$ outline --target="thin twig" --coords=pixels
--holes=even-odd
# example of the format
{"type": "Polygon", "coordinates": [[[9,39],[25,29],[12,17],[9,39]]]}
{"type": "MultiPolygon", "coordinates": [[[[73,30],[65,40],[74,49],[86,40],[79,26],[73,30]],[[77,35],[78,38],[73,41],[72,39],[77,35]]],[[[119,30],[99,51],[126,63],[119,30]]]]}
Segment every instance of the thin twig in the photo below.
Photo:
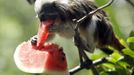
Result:
{"type": "Polygon", "coordinates": [[[130,0],[126,0],[128,3],[134,7],[134,3],[130,0]]]}
{"type": "MultiPolygon", "coordinates": [[[[79,65],[74,68],[70,70],[69,69],[70,75],[72,75],[81,70],[85,68],[83,67],[82,67],[79,65]]],[[[103,58],[96,60],[93,62],[93,66],[94,64],[95,66],[109,61],[107,60],[109,59],[103,58]]]]}
{"type": "Polygon", "coordinates": [[[82,66],[86,68],[87,69],[91,68],[92,72],[93,70],[94,75],[99,75],[99,74],[96,68],[95,69],[95,65],[94,65],[92,60],[89,58],[88,57],[85,52],[85,51],[82,50],[81,52],[82,52],[84,60],[85,60],[85,64],[84,62],[82,66]]]}
{"type": "MultiPolygon", "coordinates": [[[[79,23],[86,19],[87,17],[91,16],[96,13],[96,12],[109,6],[114,2],[114,0],[110,0],[108,3],[92,11],[78,20],[75,22],[79,23]]],[[[78,27],[77,25],[76,27],[78,27]]]]}
{"type": "MultiPolygon", "coordinates": [[[[93,61],[93,65],[95,66],[99,65],[103,63],[113,63],[111,62],[110,62],[108,58],[104,57],[102,58],[101,58],[97,60],[93,61]]],[[[74,73],[81,71],[79,70],[86,69],[80,66],[82,65],[79,65],[74,68],[70,70],[69,69],[70,75],[76,74],[74,73]]],[[[123,57],[122,57],[117,60],[120,61],[121,61],[125,58],[123,57]]],[[[91,68],[91,67],[90,66],[90,68],[91,68]]]]}
{"type": "Polygon", "coordinates": [[[95,14],[96,12],[109,6],[113,3],[114,0],[110,0],[108,3],[100,7],[95,10],[92,11],[83,17],[76,21],[79,23],[79,22],[84,20],[89,16],[95,14]]]}

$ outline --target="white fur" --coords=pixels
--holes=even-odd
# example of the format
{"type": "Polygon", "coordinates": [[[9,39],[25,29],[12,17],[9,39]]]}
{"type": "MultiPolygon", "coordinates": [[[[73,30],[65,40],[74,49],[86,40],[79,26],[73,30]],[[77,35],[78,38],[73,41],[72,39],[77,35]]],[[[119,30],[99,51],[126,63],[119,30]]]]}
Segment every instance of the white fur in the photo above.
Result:
{"type": "Polygon", "coordinates": [[[95,15],[94,17],[93,15],[92,20],[90,24],[87,28],[88,34],[88,35],[87,39],[88,37],[87,42],[90,48],[90,52],[93,52],[96,46],[96,44],[94,39],[94,35],[96,28],[96,22],[98,19],[95,15]]]}
{"type": "Polygon", "coordinates": [[[35,5],[35,10],[37,14],[38,10],[39,12],[41,8],[44,3],[50,3],[56,1],[57,1],[64,4],[68,4],[69,1],[67,0],[36,0],[35,5]]]}

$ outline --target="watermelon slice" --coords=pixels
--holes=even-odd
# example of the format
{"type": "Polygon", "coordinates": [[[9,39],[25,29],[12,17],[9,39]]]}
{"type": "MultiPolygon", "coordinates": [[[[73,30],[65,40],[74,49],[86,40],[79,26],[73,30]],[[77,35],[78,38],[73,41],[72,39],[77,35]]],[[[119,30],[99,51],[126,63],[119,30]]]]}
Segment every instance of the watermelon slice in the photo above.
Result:
{"type": "Polygon", "coordinates": [[[68,74],[67,63],[66,58],[62,48],[55,44],[50,43],[48,44],[43,45],[43,47],[39,49],[37,47],[33,47],[35,46],[31,44],[31,41],[27,41],[29,42],[24,42],[19,45],[18,46],[15,51],[14,55],[14,59],[17,66],[21,71],[29,73],[45,73],[51,75],[70,75],[68,74]]]}

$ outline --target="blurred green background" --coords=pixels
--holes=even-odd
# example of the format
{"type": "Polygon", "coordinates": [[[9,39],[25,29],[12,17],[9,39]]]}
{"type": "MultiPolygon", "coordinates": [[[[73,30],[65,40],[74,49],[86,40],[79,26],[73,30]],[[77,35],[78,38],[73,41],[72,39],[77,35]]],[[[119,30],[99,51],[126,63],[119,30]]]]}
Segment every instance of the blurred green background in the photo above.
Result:
{"type": "MultiPolygon", "coordinates": [[[[37,15],[34,12],[33,6],[28,4],[26,1],[27,0],[0,0],[0,75],[31,75],[20,71],[16,66],[14,62],[13,56],[16,46],[22,42],[27,40],[34,35],[36,35],[38,27],[38,20],[35,16],[37,15]]],[[[121,38],[125,40],[128,36],[131,30],[134,30],[134,7],[133,7],[124,1],[126,0],[115,0],[115,1],[112,6],[109,7],[104,10],[107,12],[110,19],[113,25],[114,30],[117,35],[121,38]]],[[[53,41],[56,43],[57,43],[64,47],[65,52],[67,56],[69,68],[73,68],[75,66],[79,64],[78,54],[77,50],[74,46],[72,40],[69,40],[69,41],[63,38],[61,38],[57,36],[53,41]]],[[[92,54],[89,54],[89,55],[92,59],[96,59],[104,56],[105,55],[101,52],[97,50],[96,51],[96,52],[92,54]]],[[[91,74],[91,72],[87,70],[83,70],[76,74],[77,75],[87,75],[91,74]]],[[[106,3],[109,0],[96,0],[97,4],[100,6],[106,3]]]]}

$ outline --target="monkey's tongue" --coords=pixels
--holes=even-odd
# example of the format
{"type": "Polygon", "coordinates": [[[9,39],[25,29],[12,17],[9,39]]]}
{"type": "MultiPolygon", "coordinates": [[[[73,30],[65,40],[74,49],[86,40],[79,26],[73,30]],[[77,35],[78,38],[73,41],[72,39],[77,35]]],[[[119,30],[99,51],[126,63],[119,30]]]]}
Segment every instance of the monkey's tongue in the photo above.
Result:
{"type": "Polygon", "coordinates": [[[38,47],[44,46],[43,45],[45,42],[49,34],[49,26],[52,25],[53,21],[54,20],[48,19],[50,20],[47,20],[43,22],[41,22],[41,26],[40,24],[38,31],[38,35],[37,46],[38,47]]]}

